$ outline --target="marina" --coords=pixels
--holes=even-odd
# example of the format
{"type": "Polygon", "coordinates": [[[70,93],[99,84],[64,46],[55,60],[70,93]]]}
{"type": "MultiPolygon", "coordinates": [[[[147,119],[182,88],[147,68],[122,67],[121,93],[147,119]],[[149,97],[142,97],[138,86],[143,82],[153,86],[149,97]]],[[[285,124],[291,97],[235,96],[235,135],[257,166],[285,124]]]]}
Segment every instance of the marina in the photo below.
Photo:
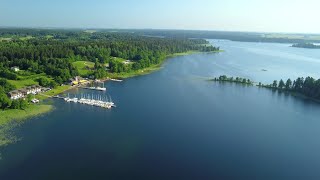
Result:
{"type": "Polygon", "coordinates": [[[87,94],[85,95],[81,95],[81,97],[75,97],[71,98],[68,93],[68,95],[67,97],[55,96],[53,97],[56,98],[62,99],[66,102],[71,103],[78,103],[92,106],[99,107],[103,108],[110,109],[117,106],[115,104],[112,100],[110,95],[109,98],[107,96],[95,95],[91,95],[87,94]]]}

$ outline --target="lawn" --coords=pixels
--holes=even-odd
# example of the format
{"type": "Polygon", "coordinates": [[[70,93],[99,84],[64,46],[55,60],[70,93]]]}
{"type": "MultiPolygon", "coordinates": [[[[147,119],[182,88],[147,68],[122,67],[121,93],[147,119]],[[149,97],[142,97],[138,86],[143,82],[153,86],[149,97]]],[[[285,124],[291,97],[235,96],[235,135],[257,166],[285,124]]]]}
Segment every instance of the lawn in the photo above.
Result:
{"type": "Polygon", "coordinates": [[[65,85],[63,86],[59,86],[54,89],[51,90],[43,93],[41,93],[45,95],[38,94],[37,96],[36,94],[36,97],[37,99],[42,100],[47,99],[49,95],[50,96],[54,96],[62,93],[63,92],[68,90],[72,88],[73,87],[69,85],[65,85]]]}
{"type": "Polygon", "coordinates": [[[34,79],[26,79],[22,80],[8,80],[9,83],[13,85],[18,89],[23,88],[27,86],[36,85],[38,85],[38,81],[37,83],[34,79]]]}
{"type": "Polygon", "coordinates": [[[87,76],[93,73],[95,71],[91,70],[94,68],[94,64],[93,62],[85,61],[75,61],[77,62],[73,62],[73,65],[78,69],[80,76],[87,76]]]}
{"type": "Polygon", "coordinates": [[[40,77],[46,77],[46,75],[44,73],[40,74],[22,75],[25,73],[23,72],[19,72],[17,73],[18,75],[18,80],[8,80],[9,82],[10,83],[16,87],[18,89],[33,85],[37,85],[39,84],[36,80],[40,77]]]}
{"type": "Polygon", "coordinates": [[[32,36],[27,36],[25,37],[21,37],[18,39],[23,40],[27,40],[35,38],[32,36]]]}

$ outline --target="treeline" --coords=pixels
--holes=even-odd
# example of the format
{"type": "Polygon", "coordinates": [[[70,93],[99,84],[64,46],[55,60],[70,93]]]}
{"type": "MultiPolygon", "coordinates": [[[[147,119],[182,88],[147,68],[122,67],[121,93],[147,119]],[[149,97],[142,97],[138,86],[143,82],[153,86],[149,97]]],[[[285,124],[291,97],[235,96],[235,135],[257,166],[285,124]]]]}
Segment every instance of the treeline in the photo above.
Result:
{"type": "Polygon", "coordinates": [[[260,86],[274,89],[284,91],[298,93],[308,97],[320,100],[320,79],[317,80],[311,77],[305,77],[307,78],[300,77],[293,81],[290,79],[289,79],[285,81],[281,79],[280,81],[274,80],[272,84],[268,85],[264,85],[260,83],[259,84],[258,86],[260,86]]]}
{"type": "Polygon", "coordinates": [[[16,80],[18,77],[8,70],[11,66],[17,66],[21,69],[36,73],[45,73],[55,79],[57,83],[65,82],[72,77],[78,75],[78,71],[71,63],[75,61],[89,61],[97,63],[94,75],[98,78],[106,75],[104,64],[109,63],[110,69],[109,73],[115,73],[128,72],[148,67],[152,65],[161,63],[165,59],[167,55],[189,51],[216,51],[220,48],[206,45],[207,41],[200,39],[172,38],[164,38],[146,37],[130,33],[119,33],[101,32],[89,33],[77,30],[73,31],[42,30],[34,31],[27,29],[16,32],[4,29],[0,34],[7,36],[32,36],[34,37],[23,41],[16,37],[9,41],[0,41],[0,75],[8,79],[16,80]],[[117,57],[130,60],[134,63],[126,65],[122,62],[116,60],[110,57],[117,57]]]}
{"type": "Polygon", "coordinates": [[[296,43],[298,44],[293,44],[292,47],[303,48],[316,49],[320,49],[320,45],[316,45],[312,43],[296,43]]]}
{"type": "Polygon", "coordinates": [[[239,83],[242,84],[253,85],[253,82],[249,79],[238,77],[228,77],[225,75],[221,75],[223,76],[219,76],[218,78],[216,77],[212,79],[212,81],[225,82],[239,83]]]}
{"type": "MultiPolygon", "coordinates": [[[[293,37],[266,37],[265,38],[264,33],[244,32],[238,32],[216,31],[210,31],[190,30],[131,30],[136,33],[139,34],[151,36],[172,37],[190,38],[213,39],[225,39],[234,41],[249,42],[265,42],[288,43],[296,43],[315,42],[320,43],[320,40],[314,39],[309,39],[307,35],[305,38],[298,38],[293,35],[295,34],[291,34],[289,35],[293,37]]],[[[302,35],[297,35],[300,36],[302,35]]]]}

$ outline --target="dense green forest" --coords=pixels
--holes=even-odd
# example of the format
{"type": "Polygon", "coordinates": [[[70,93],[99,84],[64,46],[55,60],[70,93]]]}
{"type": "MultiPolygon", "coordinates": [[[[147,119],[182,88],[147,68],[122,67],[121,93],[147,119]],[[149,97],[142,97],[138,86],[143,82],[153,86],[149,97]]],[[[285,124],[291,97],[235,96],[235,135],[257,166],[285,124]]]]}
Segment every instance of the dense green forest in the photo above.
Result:
{"type": "Polygon", "coordinates": [[[280,81],[274,80],[272,84],[268,85],[264,85],[260,83],[259,84],[258,86],[260,86],[274,89],[284,91],[301,94],[307,97],[315,99],[320,100],[320,79],[317,80],[311,77],[305,77],[307,78],[300,77],[293,81],[290,79],[288,79],[285,81],[281,79],[280,81]]]}
{"type": "Polygon", "coordinates": [[[292,47],[303,48],[316,49],[320,49],[320,45],[316,45],[312,43],[296,43],[298,44],[293,44],[292,47]]]}
{"type": "MultiPolygon", "coordinates": [[[[98,32],[92,31],[74,30],[24,29],[0,29],[0,75],[4,84],[9,84],[16,81],[26,81],[31,77],[40,76],[36,80],[40,85],[53,87],[66,82],[71,78],[80,74],[80,69],[73,64],[76,62],[86,62],[94,63],[94,67],[85,67],[91,70],[83,75],[92,78],[103,78],[113,73],[128,73],[149,67],[154,65],[158,65],[166,59],[169,55],[192,51],[210,52],[219,50],[219,48],[209,45],[207,41],[202,39],[174,38],[162,38],[142,36],[134,33],[124,32],[110,32],[102,31],[98,32]],[[20,71],[10,70],[13,66],[19,67],[20,71]],[[130,59],[128,64],[123,62],[130,59]]],[[[1,98],[0,96],[0,107],[8,107],[8,104],[1,103],[7,100],[3,96],[16,87],[7,85],[0,89],[1,98]]]]}

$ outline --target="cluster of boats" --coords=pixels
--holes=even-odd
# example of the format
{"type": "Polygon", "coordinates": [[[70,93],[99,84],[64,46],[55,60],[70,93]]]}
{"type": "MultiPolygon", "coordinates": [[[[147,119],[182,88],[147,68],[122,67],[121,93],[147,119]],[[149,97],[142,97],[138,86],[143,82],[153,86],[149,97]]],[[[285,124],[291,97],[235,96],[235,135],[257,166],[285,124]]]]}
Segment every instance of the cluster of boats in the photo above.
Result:
{"type": "Polygon", "coordinates": [[[88,95],[81,95],[81,98],[73,97],[75,98],[70,98],[68,94],[68,97],[67,97],[63,99],[67,102],[70,102],[84,104],[94,106],[110,109],[113,107],[116,107],[114,103],[113,104],[111,97],[110,97],[109,101],[106,95],[104,98],[103,96],[98,96],[94,97],[92,94],[92,96],[88,95]]]}

